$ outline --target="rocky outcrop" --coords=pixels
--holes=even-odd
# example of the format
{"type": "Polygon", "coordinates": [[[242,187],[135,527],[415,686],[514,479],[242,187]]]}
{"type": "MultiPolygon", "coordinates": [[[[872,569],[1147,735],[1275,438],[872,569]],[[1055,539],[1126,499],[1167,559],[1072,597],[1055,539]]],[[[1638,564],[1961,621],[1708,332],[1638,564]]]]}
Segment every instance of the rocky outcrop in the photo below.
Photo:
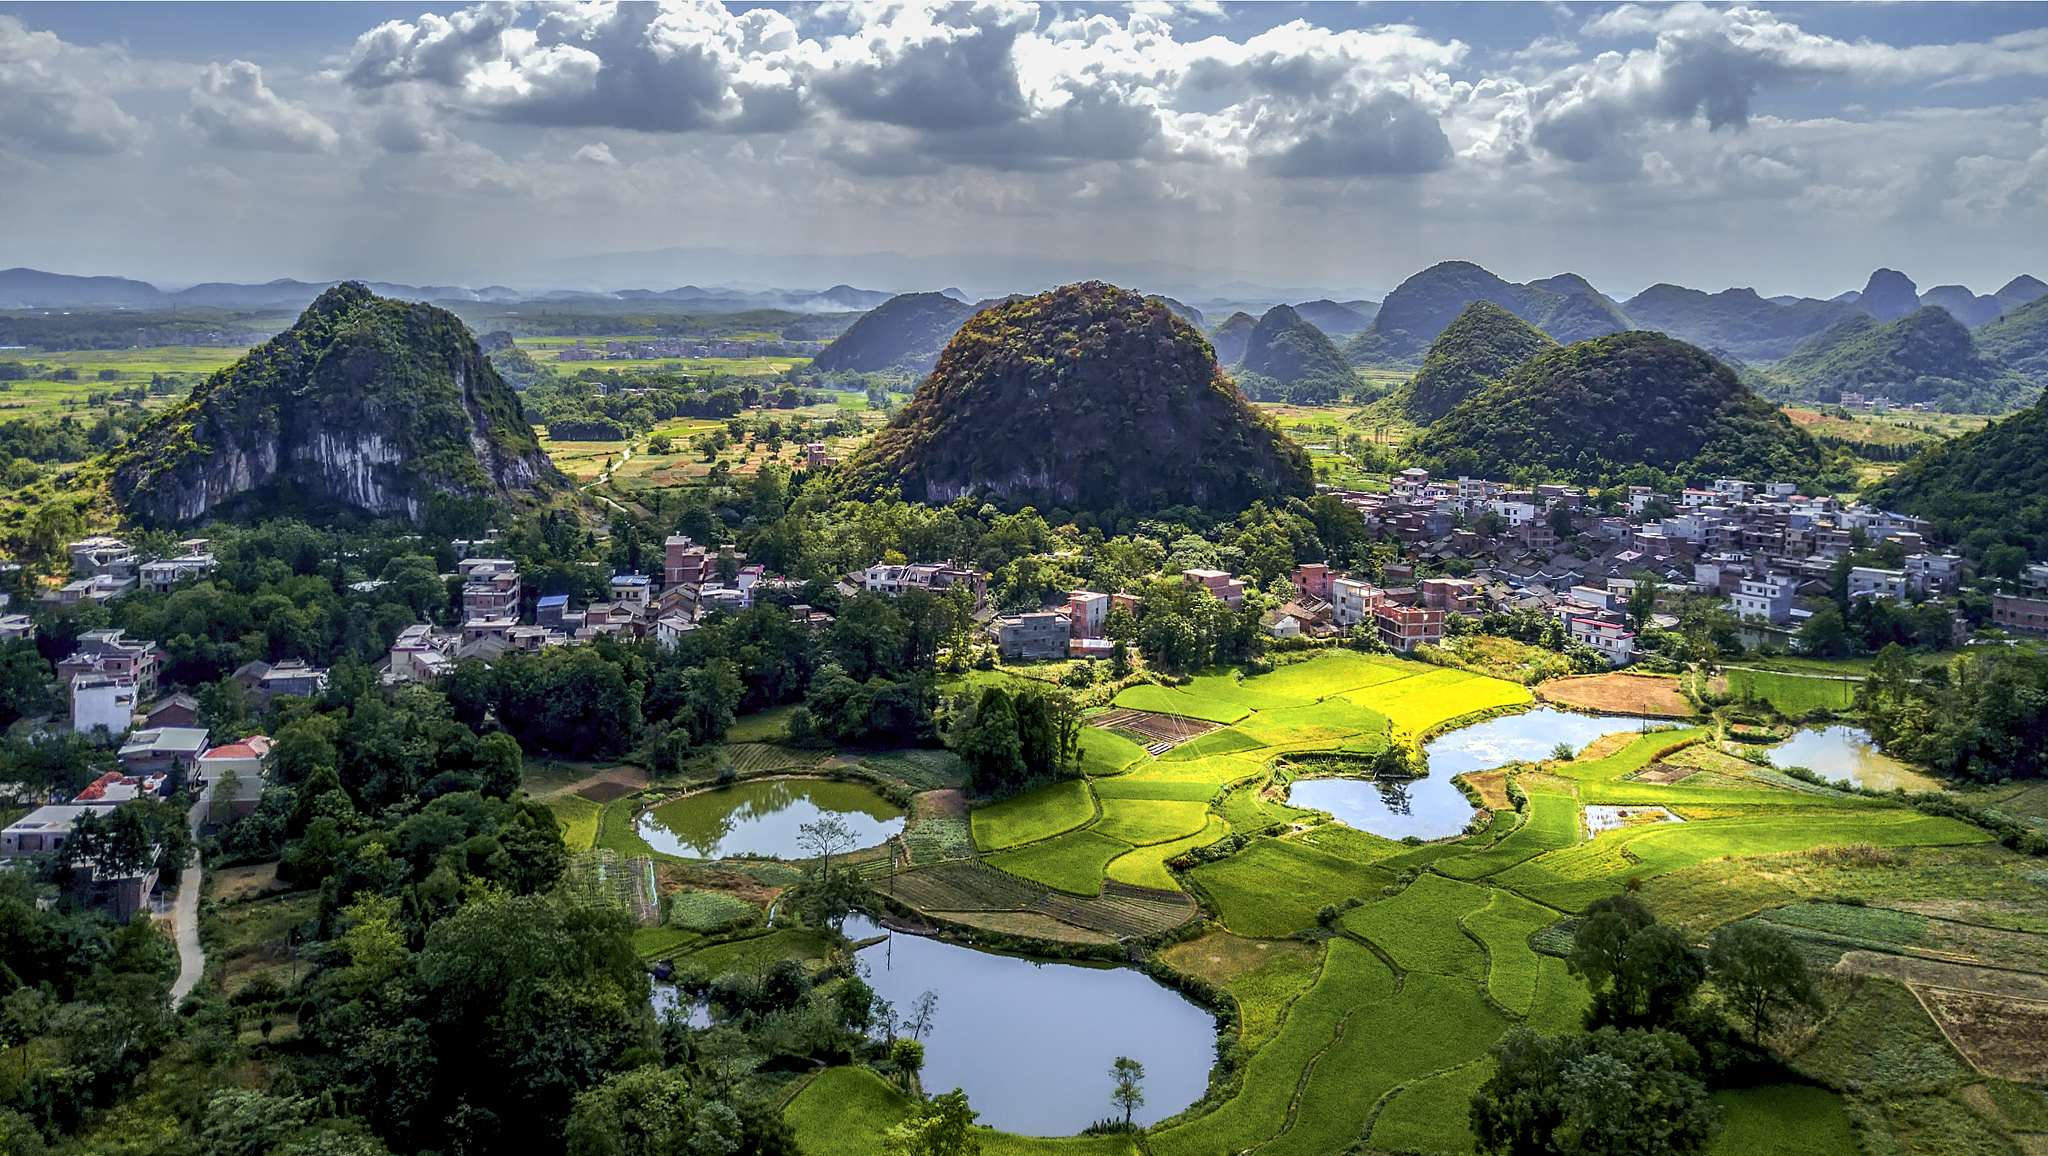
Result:
{"type": "Polygon", "coordinates": [[[566,483],[542,451],[515,393],[497,374],[459,318],[434,306],[381,299],[360,284],[348,283],[325,291],[292,327],[208,379],[189,398],[151,420],[107,459],[114,496],[132,516],[151,524],[189,523],[209,516],[282,508],[347,506],[380,516],[421,517],[436,494],[471,499],[545,491],[566,483]]]}

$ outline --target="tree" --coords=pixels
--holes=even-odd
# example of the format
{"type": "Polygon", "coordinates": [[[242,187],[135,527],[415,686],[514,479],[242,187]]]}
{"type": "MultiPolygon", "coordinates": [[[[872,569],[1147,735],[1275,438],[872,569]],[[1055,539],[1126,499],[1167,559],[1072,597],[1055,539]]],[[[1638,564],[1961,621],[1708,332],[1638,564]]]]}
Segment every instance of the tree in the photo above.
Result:
{"type": "Polygon", "coordinates": [[[0,645],[0,730],[21,718],[55,711],[61,704],[61,698],[57,695],[51,667],[41,656],[32,641],[21,639],[0,645]]]}
{"type": "Polygon", "coordinates": [[[1561,503],[1551,508],[1547,516],[1549,526],[1554,536],[1561,540],[1572,537],[1574,531],[1572,511],[1561,503]]]}
{"type": "Polygon", "coordinates": [[[1114,1082],[1112,1097],[1113,1103],[1124,1110],[1124,1121],[1127,1126],[1131,1123],[1134,1110],[1144,1105],[1145,1101],[1142,1085],[1145,1073],[1142,1064],[1127,1057],[1120,1056],[1115,1059],[1110,1073],[1114,1082]]]}
{"type": "Polygon", "coordinates": [[[908,1118],[884,1132],[884,1150],[888,1156],[977,1156],[980,1151],[979,1131],[972,1125],[978,1114],[970,1110],[964,1090],[957,1089],[933,1098],[920,1105],[908,1118]]]}
{"type": "Polygon", "coordinates": [[[1662,587],[1656,577],[1646,572],[1639,572],[1634,579],[1634,583],[1627,605],[1631,621],[1637,631],[1642,631],[1650,625],[1662,587]]]}
{"type": "Polygon", "coordinates": [[[1824,1006],[1811,972],[1790,937],[1761,923],[1741,921],[1721,926],[1710,939],[1707,965],[1708,975],[1726,998],[1748,1018],[1752,1039],[1759,1041],[1776,1011],[1803,1008],[1818,1011],[1824,1006]]]}
{"type": "Polygon", "coordinates": [[[1018,722],[1018,713],[1009,694],[998,686],[984,688],[978,701],[954,729],[954,750],[972,772],[976,789],[984,794],[1004,789],[1020,781],[1026,769],[1018,722]]]}
{"type": "Polygon", "coordinates": [[[887,1051],[888,1058],[900,1074],[900,1085],[906,1092],[910,1090],[925,1061],[926,1049],[921,1041],[911,1038],[895,1038],[890,1041],[887,1051]]]}
{"type": "Polygon", "coordinates": [[[1699,1055],[1683,1037],[1666,1031],[1618,1031],[1608,1027],[1586,1035],[1545,1037],[1516,1026],[1491,1049],[1497,1069],[1472,1098],[1469,1118],[1479,1152],[1508,1156],[1677,1156],[1702,1150],[1719,1134],[1718,1114],[1698,1076],[1699,1055]]]}
{"type": "Polygon", "coordinates": [[[1633,896],[1621,894],[1590,904],[1567,963],[1569,971],[1586,978],[1596,997],[1591,1022],[1633,1026],[1663,1026],[1679,1020],[1688,1012],[1691,998],[1705,978],[1704,962],[1676,929],[1658,923],[1648,908],[1633,896]]]}
{"type": "Polygon", "coordinates": [[[926,990],[920,994],[912,1006],[910,1017],[905,1025],[911,1039],[920,1041],[922,1036],[932,1028],[938,998],[936,991],[926,990]]]}
{"type": "Polygon", "coordinates": [[[485,795],[508,800],[519,788],[523,775],[523,753],[516,740],[508,734],[499,732],[485,736],[477,742],[475,757],[478,773],[479,790],[485,795]]]}

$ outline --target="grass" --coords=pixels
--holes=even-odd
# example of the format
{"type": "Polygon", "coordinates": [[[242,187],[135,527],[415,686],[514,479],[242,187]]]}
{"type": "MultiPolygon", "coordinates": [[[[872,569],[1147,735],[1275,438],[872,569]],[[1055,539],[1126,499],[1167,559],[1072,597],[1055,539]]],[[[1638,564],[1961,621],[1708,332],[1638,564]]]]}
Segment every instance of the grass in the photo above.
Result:
{"type": "Polygon", "coordinates": [[[1113,704],[1122,708],[1174,715],[1222,724],[1234,723],[1248,716],[1252,712],[1242,704],[1199,696],[1181,690],[1146,684],[1127,688],[1116,696],[1113,704]]]}
{"type": "Polygon", "coordinates": [[[1342,921],[1345,931],[1373,942],[1405,971],[1483,979],[1487,971],[1487,957],[1481,945],[1462,931],[1460,917],[1487,907],[1490,897],[1488,889],[1432,875],[1424,875],[1393,897],[1353,909],[1342,921]]]}
{"type": "Polygon", "coordinates": [[[1076,780],[1057,783],[972,811],[971,822],[976,845],[984,851],[1012,848],[1074,830],[1092,821],[1096,815],[1095,802],[1086,782],[1076,780]]]}
{"type": "Polygon", "coordinates": [[[1016,849],[989,855],[984,861],[995,868],[1070,894],[1093,898],[1101,893],[1101,883],[1110,862],[1131,850],[1132,845],[1089,830],[1072,832],[1016,849]]]}
{"type": "Polygon", "coordinates": [[[1082,775],[1091,776],[1116,775],[1147,756],[1145,749],[1138,744],[1114,732],[1090,727],[1082,731],[1080,769],[1082,775]]]}
{"type": "Polygon", "coordinates": [[[1311,848],[1275,839],[1261,839],[1226,860],[1196,867],[1191,876],[1209,895],[1225,926],[1238,934],[1259,937],[1277,937],[1315,926],[1316,911],[1325,904],[1351,896],[1366,897],[1375,895],[1394,878],[1390,873],[1311,848]]]}
{"type": "Polygon", "coordinates": [[[1119,882],[1165,890],[1180,890],[1180,885],[1165,865],[1173,859],[1193,849],[1219,841],[1229,833],[1229,825],[1219,817],[1209,816],[1205,827],[1195,834],[1170,842],[1138,847],[1111,861],[1107,868],[1107,877],[1119,882]]]}
{"type": "Polygon", "coordinates": [[[1717,1141],[1705,1150],[1708,1156],[1854,1156],[1861,1151],[1840,1097],[1820,1087],[1799,1084],[1777,1084],[1738,1090],[1716,1091],[1712,1099],[1721,1112],[1722,1132],[1717,1141]]]}
{"type": "Polygon", "coordinates": [[[602,804],[570,793],[546,799],[546,804],[564,826],[563,842],[572,854],[589,850],[594,846],[598,832],[600,819],[605,809],[602,804]]]}
{"type": "Polygon", "coordinates": [[[695,974],[710,978],[732,973],[753,973],[761,971],[783,959],[807,960],[824,958],[834,945],[822,935],[807,930],[779,929],[761,935],[709,945],[677,960],[678,968],[685,974],[695,974]]]}
{"type": "Polygon", "coordinates": [[[1107,808],[1110,800],[1137,799],[1207,803],[1220,793],[1220,788],[1205,782],[1149,779],[1128,776],[1092,782],[1091,787],[1107,808]]]}
{"type": "Polygon", "coordinates": [[[699,933],[681,928],[662,927],[636,929],[632,936],[633,951],[643,960],[666,958],[702,938],[699,933]]]}
{"type": "Polygon", "coordinates": [[[1619,750],[1602,758],[1574,761],[1553,766],[1553,774],[1584,782],[1616,780],[1637,772],[1666,753],[1701,741],[1709,737],[1710,731],[1697,728],[1671,731],[1657,731],[1646,733],[1630,741],[1619,750]]]}
{"type": "Polygon", "coordinates": [[[1730,691],[1739,698],[1752,697],[1766,702],[1779,713],[1788,716],[1802,716],[1818,710],[1843,711],[1852,708],[1859,683],[1832,678],[1731,668],[1726,674],[1730,691]]]}
{"type": "Polygon", "coordinates": [[[1531,1030],[1546,1035],[1568,1034],[1583,1030],[1585,1013],[1591,1004],[1590,992],[1583,981],[1569,974],[1565,961],[1552,957],[1538,957],[1536,992],[1526,1023],[1531,1030]]]}
{"type": "MultiPolygon", "coordinates": [[[[808,1156],[882,1156],[884,1132],[910,1113],[910,1099],[870,1069],[856,1066],[840,1066],[823,1070],[792,1099],[782,1114],[794,1134],[797,1150],[808,1156]]],[[[1136,1144],[1129,1136],[1037,1138],[984,1129],[977,1136],[982,1156],[1135,1156],[1136,1144]]]]}
{"type": "Polygon", "coordinates": [[[1140,847],[1171,842],[1199,834],[1205,829],[1211,817],[1206,803],[1132,799],[1111,799],[1102,804],[1102,817],[1090,830],[1140,847]]]}
{"type": "Polygon", "coordinates": [[[788,719],[795,709],[794,705],[777,707],[740,716],[734,720],[725,737],[727,743],[758,743],[777,742],[787,737],[788,719]]]}
{"type": "Polygon", "coordinates": [[[1263,748],[1267,744],[1238,727],[1226,727],[1179,745],[1159,756],[1161,762],[1179,762],[1194,761],[1217,755],[1263,748]]]}

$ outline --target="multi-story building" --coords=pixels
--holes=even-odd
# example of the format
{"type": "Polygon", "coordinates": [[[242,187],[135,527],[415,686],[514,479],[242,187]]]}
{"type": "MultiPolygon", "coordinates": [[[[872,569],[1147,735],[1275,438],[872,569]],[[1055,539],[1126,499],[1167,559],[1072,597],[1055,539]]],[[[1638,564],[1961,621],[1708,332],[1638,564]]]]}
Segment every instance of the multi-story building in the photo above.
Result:
{"type": "Polygon", "coordinates": [[[664,583],[669,586],[702,584],[715,569],[718,551],[700,546],[687,536],[675,535],[667,538],[664,543],[664,583]]]}
{"type": "Polygon", "coordinates": [[[215,556],[209,552],[196,551],[175,558],[161,559],[144,564],[140,568],[140,582],[143,587],[158,593],[168,592],[186,578],[210,573],[217,565],[215,556]]]}
{"type": "Polygon", "coordinates": [[[1850,568],[1847,580],[1848,594],[1851,599],[1862,598],[1887,598],[1902,600],[1908,595],[1908,571],[1871,567],[1857,566],[1850,568]]]}
{"type": "Polygon", "coordinates": [[[518,618],[522,591],[521,575],[508,564],[503,568],[478,566],[468,572],[462,590],[463,617],[465,622],[476,619],[518,618]]]}
{"type": "Polygon", "coordinates": [[[1587,617],[1575,617],[1568,620],[1568,632],[1573,642],[1593,649],[1601,653],[1612,666],[1622,666],[1632,661],[1636,635],[1624,625],[1587,617]]]}
{"type": "Polygon", "coordinates": [[[1731,602],[1738,618],[1761,618],[1775,624],[1783,624],[1790,621],[1797,581],[1786,575],[1771,574],[1763,577],[1743,579],[1731,602]]]}
{"type": "Polygon", "coordinates": [[[1445,615],[1443,610],[1416,606],[1403,606],[1380,603],[1372,611],[1375,628],[1382,643],[1401,653],[1410,653],[1418,646],[1441,644],[1445,615]]]}
{"type": "MultiPolygon", "coordinates": [[[[1927,594],[1956,592],[1968,574],[1968,566],[1964,559],[1952,553],[1932,554],[1925,552],[1908,555],[1904,561],[1908,589],[1914,593],[1927,594]]],[[[2048,571],[2048,566],[2042,566],[2043,571],[2048,571]]]]}
{"type": "Polygon", "coordinates": [[[99,727],[105,727],[109,734],[117,736],[126,732],[133,724],[135,713],[143,697],[138,691],[136,680],[132,676],[94,672],[72,674],[69,681],[73,730],[79,733],[90,733],[99,727]]]}
{"type": "Polygon", "coordinates": [[[265,761],[272,743],[268,736],[257,735],[206,750],[198,759],[196,777],[202,785],[208,808],[207,821],[218,822],[245,816],[255,809],[265,785],[265,761]]]}
{"type": "Polygon", "coordinates": [[[129,640],[122,629],[94,629],[80,635],[73,654],[57,664],[57,676],[67,679],[80,674],[93,673],[129,678],[140,692],[146,696],[155,693],[162,657],[154,641],[129,640]]]}
{"type": "Polygon", "coordinates": [[[990,626],[996,638],[999,653],[1007,660],[1061,659],[1068,654],[1072,625],[1065,614],[1049,611],[1042,611],[995,618],[990,626]]]}
{"type": "Polygon", "coordinates": [[[190,775],[208,744],[209,731],[202,727],[167,727],[136,731],[119,747],[118,758],[129,775],[146,775],[167,774],[175,771],[190,775]]]}
{"type": "Polygon", "coordinates": [[[1370,621],[1373,610],[1382,602],[1382,593],[1379,588],[1363,580],[1339,576],[1330,581],[1331,620],[1339,627],[1347,628],[1370,621]]]}
{"type": "Polygon", "coordinates": [[[1110,604],[1109,594],[1085,590],[1070,591],[1065,613],[1070,617],[1071,637],[1082,639],[1094,639],[1102,637],[1110,604]]]}
{"type": "Polygon", "coordinates": [[[1235,609],[1242,603],[1245,588],[1243,583],[1226,571],[1206,569],[1188,569],[1182,575],[1185,582],[1205,588],[1210,594],[1235,609]]]}
{"type": "Polygon", "coordinates": [[[2048,633],[2048,599],[2004,594],[1994,594],[1991,621],[1993,626],[2012,632],[2035,634],[2048,633]]]}

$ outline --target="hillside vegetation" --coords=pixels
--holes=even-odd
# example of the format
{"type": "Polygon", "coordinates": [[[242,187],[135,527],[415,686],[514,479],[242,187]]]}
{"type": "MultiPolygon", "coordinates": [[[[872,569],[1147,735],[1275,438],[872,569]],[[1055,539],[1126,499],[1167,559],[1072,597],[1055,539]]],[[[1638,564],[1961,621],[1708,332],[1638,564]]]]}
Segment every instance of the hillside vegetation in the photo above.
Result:
{"type": "Polygon", "coordinates": [[[2032,557],[2048,556],[2048,409],[2039,401],[2030,408],[1971,433],[1937,445],[1913,458],[1866,496],[1873,505],[1929,518],[1941,536],[1954,542],[1973,538],[1979,548],[2016,536],[2032,557]]]}
{"type": "Polygon", "coordinates": [[[939,293],[900,294],[867,313],[819,353],[813,364],[817,369],[828,372],[892,372],[918,376],[930,373],[947,342],[977,307],[939,293]]]}
{"type": "Polygon", "coordinates": [[[1217,366],[1208,342],[1162,305],[1113,286],[1091,281],[987,309],[962,327],[917,395],[849,465],[848,478],[858,487],[900,486],[907,497],[938,501],[976,492],[1068,508],[1154,508],[1186,502],[1238,509],[1259,498],[1308,492],[1311,476],[1306,454],[1256,411],[1217,366]]]}
{"type": "Polygon", "coordinates": [[[1732,288],[1716,294],[1669,284],[1656,284],[1622,304],[1622,309],[1636,326],[1662,332],[1706,349],[1748,361],[1783,358],[1813,336],[1847,320],[1864,316],[1847,303],[1803,299],[1784,304],[1763,298],[1750,288],[1732,288]]]}
{"type": "Polygon", "coordinates": [[[1443,474],[1500,477],[1529,473],[1591,484],[1617,478],[1641,467],[1688,481],[1733,476],[1804,480],[1816,477],[1824,467],[1820,446],[1777,409],[1744,387],[1733,371],[1700,349],[1661,334],[1635,331],[1582,342],[1541,354],[1513,371],[1505,381],[1467,400],[1419,436],[1413,446],[1418,457],[1443,474]]]}
{"type": "MultiPolygon", "coordinates": [[[[1565,343],[1625,330],[1630,322],[1604,298],[1592,293],[1561,293],[1531,285],[1513,285],[1472,262],[1442,262],[1410,277],[1388,295],[1369,327],[1347,343],[1344,353],[1353,364],[1366,366],[1412,364],[1462,311],[1474,301],[1490,301],[1565,343]]],[[[1569,285],[1584,285],[1583,279],[1573,277],[1569,285]]]]}
{"type": "Polygon", "coordinates": [[[502,380],[458,317],[437,307],[380,298],[358,283],[345,283],[323,292],[292,327],[198,385],[186,399],[151,419],[104,460],[116,499],[136,519],[159,524],[190,522],[214,513],[350,507],[378,515],[420,517],[437,498],[501,501],[508,493],[547,490],[563,481],[542,451],[515,392],[502,380]]]}
{"type": "Polygon", "coordinates": [[[2028,378],[2037,387],[2048,381],[2048,297],[2037,297],[2029,303],[2009,310],[1973,334],[1980,352],[2028,378]]]}
{"type": "Polygon", "coordinates": [[[1252,333],[1258,322],[1247,313],[1239,311],[1233,313],[1209,332],[1208,336],[1213,348],[1216,361],[1223,366],[1234,366],[1242,361],[1252,333]]]}
{"type": "Polygon", "coordinates": [[[1996,412],[2010,407],[2027,386],[2023,379],[1998,362],[1983,355],[1967,327],[1944,308],[1928,305],[1885,323],[1860,315],[1836,324],[1776,364],[1772,371],[1791,398],[1836,402],[1844,390],[1888,397],[1901,402],[1930,402],[1947,411],[1996,412]]]}
{"type": "Polygon", "coordinates": [[[1410,418],[1425,424],[1440,419],[1461,403],[1507,376],[1510,371],[1541,353],[1557,347],[1555,340],[1492,302],[1480,301],[1470,304],[1433,342],[1422,368],[1396,398],[1396,402],[1410,418]]]}
{"type": "Polygon", "coordinates": [[[1249,396],[1259,400],[1314,404],[1333,402],[1357,389],[1358,379],[1327,334],[1301,317],[1293,308],[1282,303],[1269,310],[1251,330],[1240,364],[1239,382],[1249,396]]]}

